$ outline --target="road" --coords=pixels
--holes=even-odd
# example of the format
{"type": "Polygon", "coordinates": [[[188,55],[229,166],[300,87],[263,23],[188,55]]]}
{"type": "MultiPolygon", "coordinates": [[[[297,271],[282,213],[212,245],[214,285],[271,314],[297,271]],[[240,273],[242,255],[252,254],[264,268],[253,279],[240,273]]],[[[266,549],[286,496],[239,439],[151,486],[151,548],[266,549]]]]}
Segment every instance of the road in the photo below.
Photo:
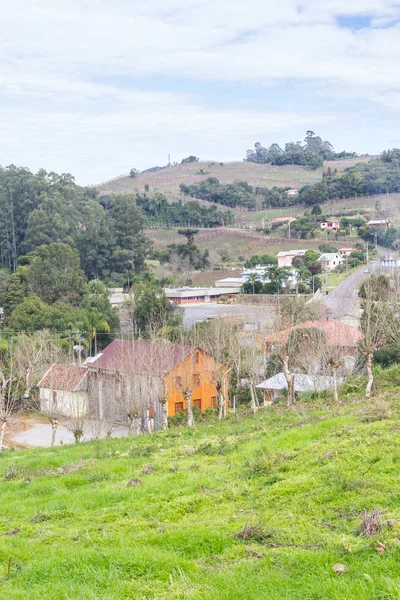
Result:
{"type": "MultiPolygon", "coordinates": [[[[359,312],[360,308],[358,294],[358,288],[364,279],[368,277],[370,273],[380,269],[380,258],[368,265],[368,273],[364,273],[367,267],[365,265],[349,276],[334,289],[322,302],[328,310],[332,311],[330,314],[331,317],[336,318],[346,315],[350,315],[359,317],[359,312]]],[[[377,247],[380,257],[388,253],[388,250],[380,247],[377,247]]]]}

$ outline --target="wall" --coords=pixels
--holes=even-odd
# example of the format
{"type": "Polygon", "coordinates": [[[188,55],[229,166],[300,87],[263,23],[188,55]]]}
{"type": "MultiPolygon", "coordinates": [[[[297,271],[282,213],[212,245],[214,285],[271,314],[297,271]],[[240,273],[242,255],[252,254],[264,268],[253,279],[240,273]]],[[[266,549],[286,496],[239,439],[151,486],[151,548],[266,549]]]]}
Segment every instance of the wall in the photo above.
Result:
{"type": "Polygon", "coordinates": [[[56,395],[56,405],[57,411],[66,416],[75,416],[87,413],[89,407],[88,394],[86,391],[72,392],[61,390],[52,390],[48,388],[40,388],[40,396],[41,410],[45,410],[47,406],[50,410],[54,408],[53,393],[56,395]]]}
{"type": "MultiPolygon", "coordinates": [[[[198,361],[193,361],[193,355],[187,357],[183,364],[179,365],[165,376],[165,383],[168,393],[168,415],[172,416],[178,412],[176,409],[176,403],[182,403],[182,408],[186,410],[186,403],[183,397],[182,392],[176,381],[176,377],[182,377],[183,383],[194,375],[198,375],[200,380],[200,385],[193,390],[191,402],[194,406],[194,400],[201,399],[201,411],[208,407],[213,407],[211,398],[215,398],[215,409],[218,402],[216,388],[212,381],[213,365],[214,363],[212,358],[202,351],[198,351],[198,361]]],[[[224,384],[226,405],[228,408],[228,379],[226,375],[224,384]]]]}

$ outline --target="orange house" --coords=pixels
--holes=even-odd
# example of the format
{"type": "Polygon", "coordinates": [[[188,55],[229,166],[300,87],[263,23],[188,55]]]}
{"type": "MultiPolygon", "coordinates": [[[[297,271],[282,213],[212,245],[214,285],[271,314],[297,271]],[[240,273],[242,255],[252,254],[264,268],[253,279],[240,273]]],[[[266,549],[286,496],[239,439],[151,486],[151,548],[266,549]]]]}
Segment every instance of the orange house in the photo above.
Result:
{"type": "MultiPolygon", "coordinates": [[[[223,395],[228,409],[228,371],[224,364],[217,363],[206,351],[194,346],[157,342],[136,342],[121,340],[115,340],[94,358],[87,361],[91,384],[91,400],[98,406],[103,406],[104,402],[100,396],[109,380],[121,378],[128,373],[138,379],[146,377],[151,380],[148,403],[151,411],[157,415],[160,397],[167,397],[169,417],[186,408],[185,396],[190,398],[191,404],[201,410],[211,407],[218,408],[218,387],[223,395]]],[[[92,413],[101,415],[101,411],[96,408],[92,413]]]]}
{"type": "Polygon", "coordinates": [[[190,393],[192,407],[196,406],[200,411],[208,407],[218,408],[218,396],[217,385],[221,386],[221,391],[224,396],[227,410],[228,408],[228,379],[227,370],[225,366],[216,362],[212,357],[200,348],[184,346],[184,355],[164,377],[164,391],[168,398],[168,415],[172,416],[181,410],[186,409],[185,392],[190,393]]]}

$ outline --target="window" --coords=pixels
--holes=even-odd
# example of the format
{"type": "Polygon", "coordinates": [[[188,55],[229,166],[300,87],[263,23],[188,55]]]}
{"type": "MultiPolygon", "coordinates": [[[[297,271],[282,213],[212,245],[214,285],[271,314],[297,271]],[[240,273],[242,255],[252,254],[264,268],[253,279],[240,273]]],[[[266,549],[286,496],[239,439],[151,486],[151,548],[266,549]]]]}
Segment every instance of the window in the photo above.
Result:
{"type": "Polygon", "coordinates": [[[182,378],[181,376],[177,376],[176,378],[175,376],[175,384],[176,388],[181,389],[182,387],[182,378]]]}
{"type": "Polygon", "coordinates": [[[201,409],[201,399],[194,399],[193,402],[193,406],[197,407],[200,411],[201,409]]]}
{"type": "Polygon", "coordinates": [[[200,353],[198,352],[196,352],[195,357],[195,364],[198,365],[199,365],[200,361],[200,353]]]}
{"type": "Polygon", "coordinates": [[[217,404],[217,400],[216,396],[212,396],[214,397],[211,397],[211,407],[215,409],[218,407],[217,404]]]}
{"type": "Polygon", "coordinates": [[[200,385],[200,375],[198,374],[194,374],[192,377],[192,383],[193,387],[199,387],[200,385]]]}
{"type": "Polygon", "coordinates": [[[52,399],[53,405],[56,405],[57,403],[57,393],[58,392],[54,391],[52,393],[52,399]]]}
{"type": "Polygon", "coordinates": [[[176,402],[175,405],[175,414],[183,410],[183,402],[176,402]]]}

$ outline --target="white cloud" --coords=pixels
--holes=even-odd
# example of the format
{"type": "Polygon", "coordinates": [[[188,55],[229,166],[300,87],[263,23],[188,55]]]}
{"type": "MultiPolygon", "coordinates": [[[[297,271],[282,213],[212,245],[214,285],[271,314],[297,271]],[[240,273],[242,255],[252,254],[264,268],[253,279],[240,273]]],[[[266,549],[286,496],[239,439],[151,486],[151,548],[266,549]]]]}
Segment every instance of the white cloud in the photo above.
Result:
{"type": "Polygon", "coordinates": [[[206,0],[113,0],[61,0],[56,3],[49,0],[2,0],[2,35],[0,41],[0,124],[2,128],[1,162],[14,162],[75,172],[82,182],[110,176],[134,163],[142,167],[159,162],[169,152],[194,152],[225,159],[241,157],[251,141],[273,135],[293,138],[305,128],[321,126],[325,131],[351,130],[351,119],[333,103],[326,108],[326,98],[338,99],[357,98],[376,107],[376,113],[364,112],[374,121],[382,107],[396,118],[400,86],[400,72],[397,67],[400,54],[400,24],[380,29],[400,18],[400,6],[391,0],[335,0],[328,3],[317,0],[247,0],[216,1],[206,0]],[[302,106],[293,96],[289,109],[277,111],[276,106],[268,103],[268,94],[264,92],[266,105],[263,111],[248,98],[248,106],[236,108],[228,103],[224,111],[216,100],[214,106],[205,103],[197,93],[178,93],[164,83],[169,76],[171,81],[198,80],[201,89],[214,81],[270,85],[300,82],[321,99],[321,108],[302,106]],[[371,16],[374,27],[357,31],[340,28],[335,20],[339,16],[371,16]],[[153,78],[154,91],[147,91],[140,84],[142,77],[153,78]]]}

